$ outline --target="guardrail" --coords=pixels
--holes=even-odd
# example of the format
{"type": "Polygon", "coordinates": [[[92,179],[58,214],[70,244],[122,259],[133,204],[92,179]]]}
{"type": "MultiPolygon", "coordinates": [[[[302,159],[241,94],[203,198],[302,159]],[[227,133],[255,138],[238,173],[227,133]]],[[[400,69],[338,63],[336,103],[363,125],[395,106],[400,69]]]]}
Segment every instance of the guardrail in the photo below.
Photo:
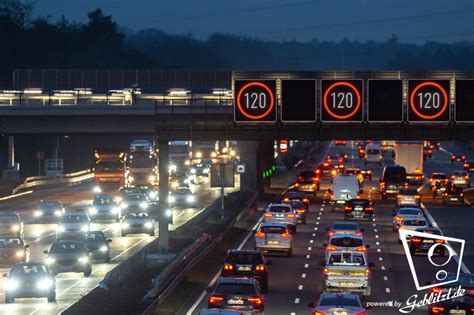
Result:
{"type": "Polygon", "coordinates": [[[62,186],[72,186],[77,185],[90,180],[94,178],[94,173],[90,170],[83,170],[73,173],[65,174],[61,176],[57,177],[48,177],[44,176],[30,177],[26,179],[23,183],[17,186],[12,190],[12,194],[14,195],[26,189],[39,188],[54,188],[62,186]]]}

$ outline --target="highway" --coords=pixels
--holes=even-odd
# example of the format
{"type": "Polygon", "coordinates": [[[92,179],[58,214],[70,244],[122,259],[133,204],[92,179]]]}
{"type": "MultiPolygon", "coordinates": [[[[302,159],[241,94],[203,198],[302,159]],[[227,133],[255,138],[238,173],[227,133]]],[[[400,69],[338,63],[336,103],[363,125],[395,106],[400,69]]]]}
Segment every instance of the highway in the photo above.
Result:
{"type": "MultiPolygon", "coordinates": [[[[16,299],[14,304],[4,304],[4,277],[0,278],[0,293],[1,297],[0,314],[59,314],[95,287],[102,280],[106,273],[128,257],[156,238],[143,234],[120,237],[120,223],[91,223],[91,230],[101,230],[105,232],[108,238],[112,239],[111,248],[111,263],[94,262],[91,276],[87,278],[83,277],[82,273],[66,273],[58,274],[56,278],[57,292],[56,290],[57,303],[47,303],[45,299],[16,299]]],[[[52,199],[62,201],[67,210],[75,211],[81,209],[86,209],[91,205],[93,196],[92,185],[85,184],[72,189],[59,189],[51,191],[36,191],[31,194],[7,200],[0,202],[0,211],[17,211],[25,223],[25,242],[30,245],[31,254],[30,261],[43,261],[46,257],[43,250],[49,250],[51,245],[56,239],[56,224],[36,224],[33,215],[34,206],[42,199],[52,199]]],[[[220,196],[219,190],[209,188],[209,181],[205,180],[202,184],[191,187],[196,194],[197,200],[195,207],[185,208],[173,208],[174,222],[170,227],[170,231],[175,229],[189,220],[220,196]]],[[[1,265],[0,273],[5,273],[9,271],[9,265],[1,265]]],[[[226,193],[239,187],[238,180],[236,180],[236,188],[226,188],[226,193]]],[[[159,223],[155,223],[156,230],[159,223]]]]}
{"type": "MultiPolygon", "coordinates": [[[[321,244],[327,241],[326,229],[335,221],[343,219],[343,214],[339,212],[332,212],[328,200],[326,189],[330,187],[330,183],[322,184],[318,197],[313,199],[310,208],[307,224],[299,225],[294,241],[293,257],[269,256],[273,263],[269,268],[269,292],[265,294],[266,314],[310,314],[309,302],[316,302],[322,290],[322,268],[319,264],[325,255],[321,244]]],[[[398,243],[398,234],[392,231],[394,200],[382,201],[378,192],[378,182],[384,165],[394,164],[390,154],[384,153],[383,166],[367,166],[374,169],[373,181],[364,181],[364,195],[375,202],[375,218],[374,222],[358,221],[360,226],[365,229],[364,236],[367,244],[372,245],[368,251],[368,261],[376,263],[371,272],[371,280],[372,294],[365,298],[365,302],[401,302],[404,306],[409,297],[416,294],[422,299],[426,291],[417,292],[402,245],[398,243]]],[[[472,206],[468,202],[465,206],[457,205],[441,205],[440,198],[433,200],[429,189],[425,187],[421,189],[423,206],[426,215],[434,226],[439,226],[445,236],[460,238],[466,240],[462,271],[469,272],[469,268],[474,268],[474,253],[472,224],[474,217],[472,206]]],[[[462,169],[462,164],[458,163],[451,164],[450,153],[465,153],[469,159],[474,157],[473,153],[452,143],[443,143],[441,150],[433,151],[433,160],[427,160],[424,165],[425,178],[433,172],[445,172],[448,176],[452,171],[462,169]]],[[[437,269],[430,264],[425,256],[416,256],[414,260],[420,284],[424,285],[426,281],[434,279],[437,269]]],[[[345,166],[355,166],[364,169],[363,160],[359,160],[354,141],[348,141],[347,146],[330,146],[327,153],[333,155],[343,151],[350,154],[345,166]]],[[[207,305],[207,295],[201,294],[200,299],[190,302],[187,314],[199,314],[199,310],[207,305]]],[[[383,306],[370,309],[368,314],[401,314],[396,307],[383,306]]],[[[253,234],[250,230],[240,247],[253,250],[253,234]]],[[[443,269],[450,271],[455,270],[457,263],[452,259],[443,269]]],[[[307,166],[317,167],[319,160],[315,158],[306,161],[307,166]]],[[[427,307],[413,310],[410,314],[427,314],[427,307]]],[[[434,262],[441,263],[446,260],[442,258],[434,258],[434,262]]]]}

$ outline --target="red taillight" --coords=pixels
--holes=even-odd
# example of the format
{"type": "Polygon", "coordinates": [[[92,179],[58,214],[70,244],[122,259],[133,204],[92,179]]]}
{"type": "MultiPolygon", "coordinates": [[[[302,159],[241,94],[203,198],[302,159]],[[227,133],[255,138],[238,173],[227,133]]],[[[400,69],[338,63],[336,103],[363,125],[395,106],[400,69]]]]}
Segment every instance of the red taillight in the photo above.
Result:
{"type": "Polygon", "coordinates": [[[361,231],[357,231],[356,233],[355,231],[355,235],[360,236],[362,236],[362,232],[361,231]]]}
{"type": "Polygon", "coordinates": [[[320,174],[320,170],[318,168],[315,172],[316,174],[320,174]]]}
{"type": "Polygon", "coordinates": [[[284,197],[283,202],[289,202],[289,198],[285,198],[284,197]]]}
{"type": "Polygon", "coordinates": [[[325,267],[323,270],[324,275],[325,274],[328,274],[329,273],[329,269],[325,267]]]}
{"type": "Polygon", "coordinates": [[[317,312],[313,312],[312,315],[325,315],[325,313],[324,312],[316,311],[317,312]]]}
{"type": "Polygon", "coordinates": [[[374,211],[374,208],[372,207],[367,207],[366,206],[365,211],[374,211]]]}
{"type": "Polygon", "coordinates": [[[460,196],[463,197],[464,195],[464,193],[460,193],[460,196]]]}
{"type": "Polygon", "coordinates": [[[431,292],[436,293],[442,292],[441,291],[442,289],[437,287],[433,287],[432,289],[431,287],[431,292]]]}
{"type": "Polygon", "coordinates": [[[454,155],[452,155],[451,158],[454,159],[457,157],[454,155]]]}
{"type": "Polygon", "coordinates": [[[301,182],[303,181],[303,178],[300,176],[299,177],[298,175],[297,180],[301,182]]]}
{"type": "Polygon", "coordinates": [[[305,212],[305,210],[303,209],[298,209],[295,211],[299,214],[304,214],[305,212]]]}
{"type": "Polygon", "coordinates": [[[286,238],[291,237],[291,235],[288,231],[284,231],[286,232],[281,233],[281,236],[286,238]]]}
{"type": "Polygon", "coordinates": [[[286,215],[288,216],[286,217],[291,218],[295,218],[295,214],[291,213],[290,213],[286,215]]]}
{"type": "Polygon", "coordinates": [[[214,303],[222,302],[223,301],[223,297],[215,296],[211,296],[209,299],[209,303],[213,304],[214,303]]]}
{"type": "Polygon", "coordinates": [[[310,202],[309,201],[309,199],[305,198],[304,197],[302,201],[306,203],[310,202]]]}
{"type": "Polygon", "coordinates": [[[464,155],[460,158],[464,160],[466,157],[464,155]]]}
{"type": "Polygon", "coordinates": [[[403,219],[403,217],[397,216],[395,218],[396,222],[401,222],[403,219]]]}
{"type": "Polygon", "coordinates": [[[356,313],[356,315],[365,315],[365,312],[361,311],[361,312],[356,313]]]}
{"type": "Polygon", "coordinates": [[[250,302],[256,305],[262,305],[263,303],[263,299],[259,297],[249,297],[251,298],[246,299],[250,302]]]}
{"type": "Polygon", "coordinates": [[[234,269],[233,265],[229,264],[224,264],[224,270],[228,271],[232,271],[234,269]]]}
{"type": "Polygon", "coordinates": [[[358,247],[357,250],[359,252],[366,252],[367,250],[368,249],[364,246],[362,247],[358,247]]]}
{"type": "Polygon", "coordinates": [[[443,307],[437,306],[433,306],[432,308],[432,312],[436,314],[443,312],[444,312],[445,308],[443,307]]]}
{"type": "Polygon", "coordinates": [[[269,213],[265,213],[264,216],[264,217],[268,218],[273,217],[273,214],[269,213]]]}
{"type": "Polygon", "coordinates": [[[295,187],[299,187],[299,183],[295,183],[294,185],[295,187]]]}
{"type": "Polygon", "coordinates": [[[385,183],[384,182],[380,182],[380,187],[383,188],[385,187],[385,183]]]}
{"type": "Polygon", "coordinates": [[[266,266],[264,265],[257,265],[255,268],[256,271],[261,272],[267,271],[266,270],[266,266]]]}
{"type": "Polygon", "coordinates": [[[351,211],[353,209],[349,206],[345,206],[345,210],[347,211],[351,211]]]}
{"type": "Polygon", "coordinates": [[[440,239],[436,239],[435,242],[440,244],[444,243],[444,240],[440,239]]]}
{"type": "Polygon", "coordinates": [[[421,242],[421,238],[413,237],[411,237],[410,240],[411,242],[416,243],[420,243],[421,242]]]}
{"type": "Polygon", "coordinates": [[[260,237],[258,238],[262,237],[265,237],[265,233],[261,231],[258,231],[255,235],[255,237],[260,237]]]}
{"type": "Polygon", "coordinates": [[[328,236],[332,236],[336,235],[336,232],[332,231],[328,231],[327,235],[328,233],[328,236]]]}
{"type": "Polygon", "coordinates": [[[324,163],[323,166],[327,166],[326,167],[330,165],[328,163],[324,163]]]}
{"type": "Polygon", "coordinates": [[[469,164],[465,163],[464,166],[465,168],[469,167],[469,164]]]}
{"type": "Polygon", "coordinates": [[[336,251],[337,249],[337,247],[330,245],[326,247],[326,250],[329,251],[336,251]]]}
{"type": "Polygon", "coordinates": [[[316,182],[318,182],[320,180],[319,177],[313,177],[312,180],[316,182]]]}
{"type": "Polygon", "coordinates": [[[444,193],[443,196],[446,197],[448,196],[448,193],[444,193]]]}

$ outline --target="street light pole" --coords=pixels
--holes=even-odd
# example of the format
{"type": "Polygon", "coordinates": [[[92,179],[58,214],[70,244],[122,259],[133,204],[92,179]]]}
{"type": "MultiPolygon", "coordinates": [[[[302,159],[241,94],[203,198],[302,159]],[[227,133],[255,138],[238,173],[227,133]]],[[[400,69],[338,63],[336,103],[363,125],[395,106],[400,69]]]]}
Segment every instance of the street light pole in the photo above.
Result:
{"type": "Polygon", "coordinates": [[[224,176],[225,165],[224,163],[220,163],[221,187],[221,220],[223,221],[225,220],[225,216],[224,199],[224,183],[225,185],[224,176]]]}

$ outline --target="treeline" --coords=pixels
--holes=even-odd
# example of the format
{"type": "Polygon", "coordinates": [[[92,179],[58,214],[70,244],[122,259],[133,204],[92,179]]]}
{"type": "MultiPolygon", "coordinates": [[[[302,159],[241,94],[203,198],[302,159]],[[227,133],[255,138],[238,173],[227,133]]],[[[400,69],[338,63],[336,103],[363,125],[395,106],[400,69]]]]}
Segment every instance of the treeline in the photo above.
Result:
{"type": "MultiPolygon", "coordinates": [[[[0,86],[8,86],[11,82],[12,69],[99,69],[112,68],[125,69],[134,68],[162,69],[293,70],[465,70],[474,70],[474,42],[460,42],[452,44],[445,44],[429,41],[421,45],[402,43],[394,36],[383,42],[364,42],[345,40],[338,42],[321,41],[315,40],[308,42],[287,41],[279,42],[217,33],[212,35],[206,40],[199,40],[191,36],[173,35],[154,29],[150,29],[133,32],[122,31],[117,23],[99,9],[89,13],[87,22],[83,23],[70,22],[63,18],[57,22],[53,22],[46,18],[31,19],[33,5],[25,0],[0,0],[0,36],[2,44],[0,51],[0,86]]],[[[315,32],[314,39],[319,36],[315,32]]]]}

